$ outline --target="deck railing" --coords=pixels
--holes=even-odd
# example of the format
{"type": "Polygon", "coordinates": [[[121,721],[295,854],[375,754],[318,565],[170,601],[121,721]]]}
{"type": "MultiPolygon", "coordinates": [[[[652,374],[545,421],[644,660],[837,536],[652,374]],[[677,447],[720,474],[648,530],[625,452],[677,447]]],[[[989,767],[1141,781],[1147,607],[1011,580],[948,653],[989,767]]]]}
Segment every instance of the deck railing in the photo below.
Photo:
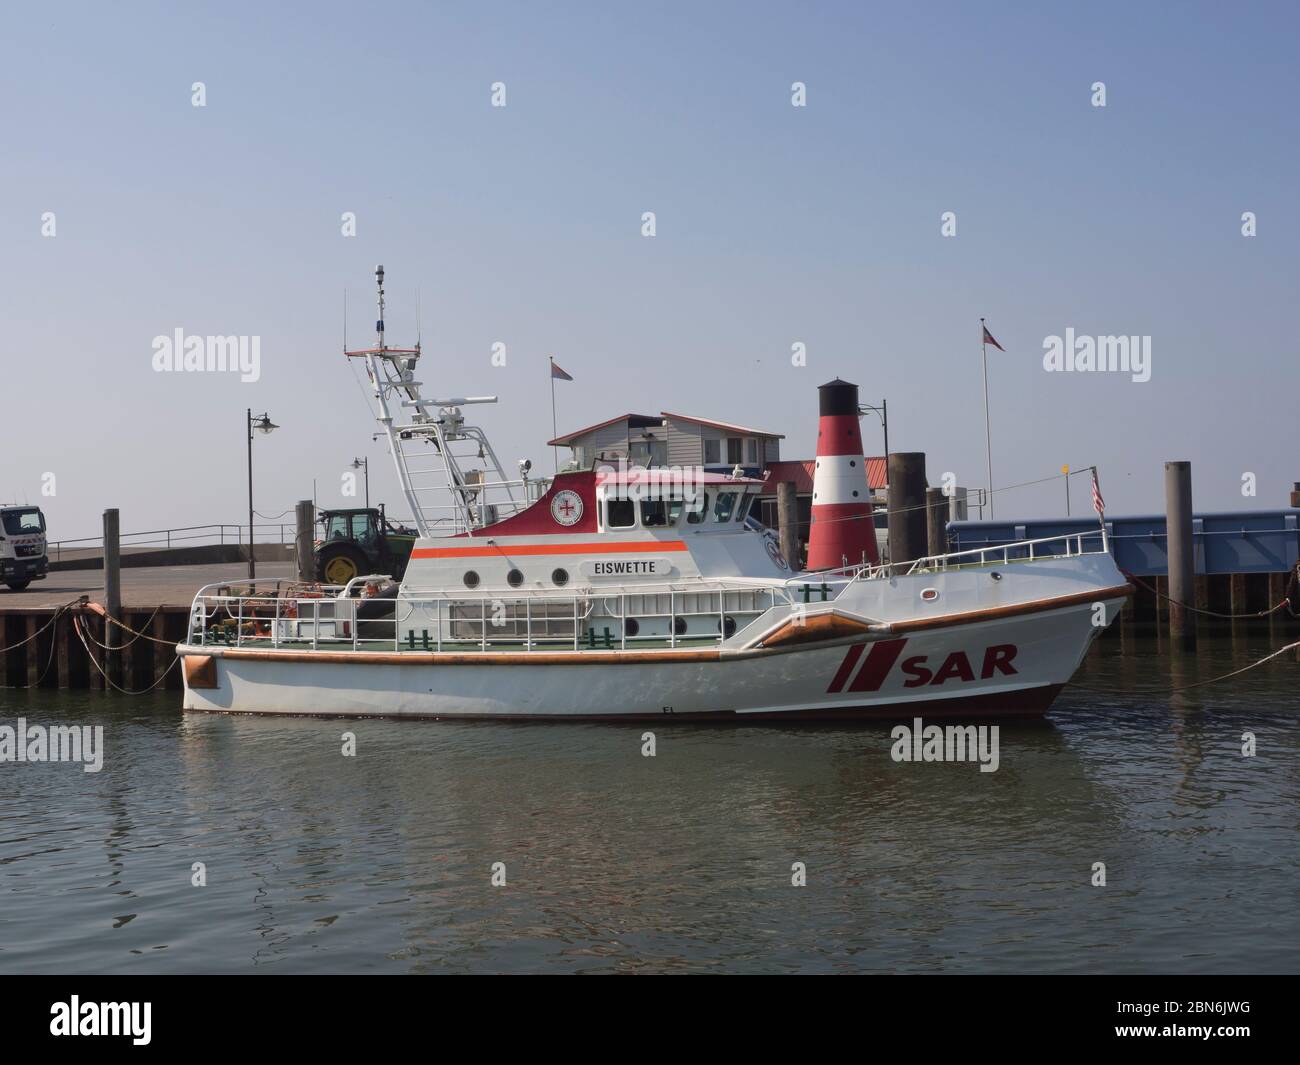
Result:
{"type": "Polygon", "coordinates": [[[1103,526],[1091,530],[941,554],[923,556],[916,559],[876,564],[862,564],[792,577],[785,581],[787,585],[806,584],[811,577],[848,579],[849,583],[927,572],[937,572],[966,567],[1000,565],[1019,562],[1076,557],[1088,554],[1103,554],[1109,552],[1108,536],[1103,526]],[[1087,541],[1095,541],[1096,547],[1084,547],[1087,541]]]}
{"type": "Polygon", "coordinates": [[[499,591],[473,595],[404,589],[400,598],[383,600],[351,594],[384,577],[358,577],[347,586],[307,587],[288,581],[247,582],[205,586],[196,596],[191,611],[187,642],[193,645],[340,647],[401,650],[539,650],[625,649],[641,646],[697,646],[722,643],[773,607],[797,605],[791,590],[773,583],[714,580],[585,588],[566,593],[548,589],[499,591]],[[391,601],[391,616],[367,618],[360,607],[391,601]]]}

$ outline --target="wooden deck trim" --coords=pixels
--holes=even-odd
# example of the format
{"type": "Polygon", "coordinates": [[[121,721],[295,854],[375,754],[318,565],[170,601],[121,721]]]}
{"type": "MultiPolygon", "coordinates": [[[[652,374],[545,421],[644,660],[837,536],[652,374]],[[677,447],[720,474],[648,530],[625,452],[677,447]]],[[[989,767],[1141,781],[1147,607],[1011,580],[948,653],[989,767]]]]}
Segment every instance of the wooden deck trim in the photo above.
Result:
{"type": "Polygon", "coordinates": [[[194,650],[194,654],[214,654],[219,657],[254,661],[419,665],[547,665],[570,664],[649,664],[717,661],[720,657],[719,649],[644,651],[512,652],[437,652],[411,651],[403,652],[299,651],[267,649],[210,647],[194,650]]]}
{"type": "Polygon", "coordinates": [[[889,624],[888,633],[906,633],[1044,612],[1085,603],[1098,602],[1119,597],[1129,597],[1135,593],[1134,585],[1126,584],[1103,589],[1095,589],[1073,594],[992,608],[889,624]]]}
{"type": "Polygon", "coordinates": [[[802,621],[788,620],[761,642],[763,649],[817,642],[850,637],[857,637],[873,631],[868,623],[831,612],[814,616],[802,621]]]}

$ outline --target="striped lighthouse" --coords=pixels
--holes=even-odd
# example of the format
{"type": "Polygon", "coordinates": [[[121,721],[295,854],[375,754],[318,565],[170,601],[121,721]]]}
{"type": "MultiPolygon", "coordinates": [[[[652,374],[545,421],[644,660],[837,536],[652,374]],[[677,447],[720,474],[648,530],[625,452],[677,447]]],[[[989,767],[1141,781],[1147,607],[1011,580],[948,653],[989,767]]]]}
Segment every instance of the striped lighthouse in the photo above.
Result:
{"type": "Polygon", "coordinates": [[[859,421],[858,385],[837,379],[819,387],[819,427],[815,466],[807,565],[808,570],[835,569],[845,566],[879,562],[859,421]]]}

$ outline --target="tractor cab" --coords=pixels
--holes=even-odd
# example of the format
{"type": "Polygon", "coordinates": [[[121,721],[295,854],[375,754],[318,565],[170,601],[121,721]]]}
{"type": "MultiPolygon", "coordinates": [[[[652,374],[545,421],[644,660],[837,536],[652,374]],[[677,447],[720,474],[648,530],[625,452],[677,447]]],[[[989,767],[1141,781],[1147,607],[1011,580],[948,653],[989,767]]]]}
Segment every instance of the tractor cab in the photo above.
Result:
{"type": "Polygon", "coordinates": [[[315,544],[316,572],[318,580],[331,585],[343,585],[356,576],[381,573],[400,581],[405,572],[416,537],[416,531],[387,521],[382,507],[322,511],[318,519],[323,531],[315,544]]]}

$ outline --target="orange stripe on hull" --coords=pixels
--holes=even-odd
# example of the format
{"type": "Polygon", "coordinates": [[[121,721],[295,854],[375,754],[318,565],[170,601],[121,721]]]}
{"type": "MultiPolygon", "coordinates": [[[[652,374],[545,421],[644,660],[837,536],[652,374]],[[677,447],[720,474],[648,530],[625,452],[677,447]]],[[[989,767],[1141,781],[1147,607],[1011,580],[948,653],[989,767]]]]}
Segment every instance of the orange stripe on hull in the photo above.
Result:
{"type": "Polygon", "coordinates": [[[451,558],[589,554],[596,556],[610,554],[688,551],[687,545],[682,541],[664,541],[653,540],[632,542],[541,544],[500,545],[477,547],[433,548],[417,548],[412,551],[412,558],[451,558]]]}

